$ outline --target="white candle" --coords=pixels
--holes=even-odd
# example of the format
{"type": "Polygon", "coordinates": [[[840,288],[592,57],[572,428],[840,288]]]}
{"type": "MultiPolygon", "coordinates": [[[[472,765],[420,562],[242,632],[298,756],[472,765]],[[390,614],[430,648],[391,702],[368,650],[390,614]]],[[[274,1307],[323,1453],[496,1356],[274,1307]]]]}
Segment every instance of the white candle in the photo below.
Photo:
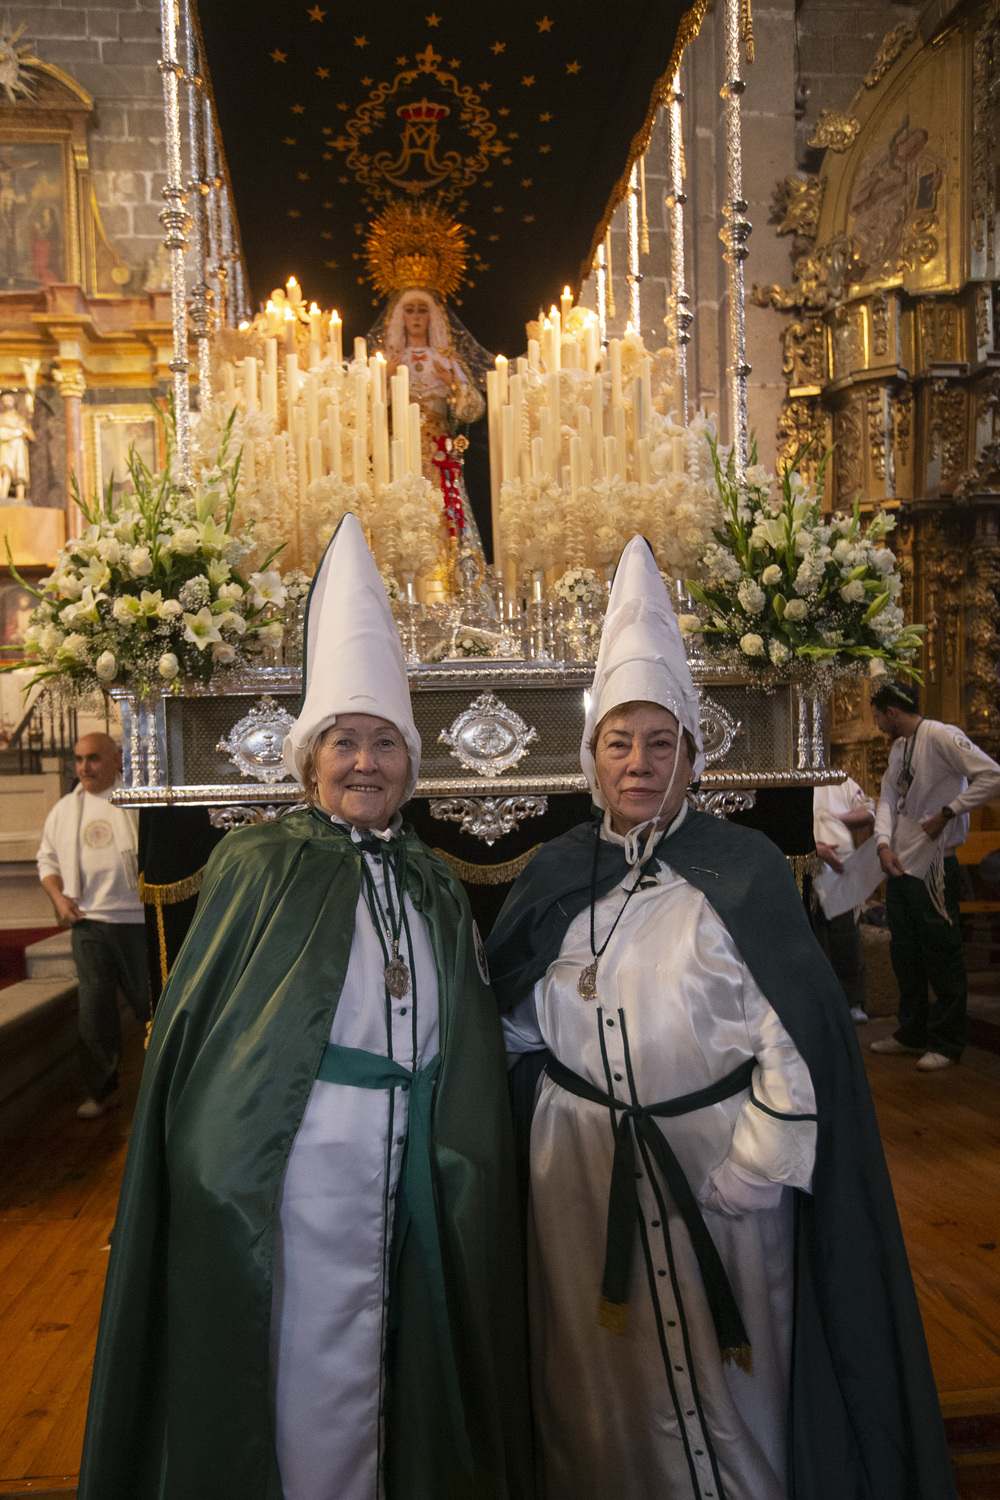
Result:
{"type": "Polygon", "coordinates": [[[307,435],[304,422],[300,421],[296,425],[295,440],[297,475],[297,489],[300,512],[306,501],[306,491],[309,484],[307,435]]]}
{"type": "Polygon", "coordinates": [[[367,480],[367,465],[366,448],[363,439],[355,434],[352,441],[352,450],[353,454],[352,481],[356,487],[367,480]]]}
{"type": "Polygon", "coordinates": [[[612,380],[612,407],[620,407],[622,402],[622,377],[621,354],[621,341],[612,338],[609,345],[609,352],[612,380]]]}
{"type": "Polygon", "coordinates": [[[570,289],[567,285],[561,294],[560,303],[561,318],[564,322],[568,317],[573,305],[573,297],[570,289]]]}
{"type": "Polygon", "coordinates": [[[584,367],[588,374],[593,374],[598,361],[599,339],[599,331],[596,321],[588,321],[584,331],[584,367]]]}
{"type": "Polygon", "coordinates": [[[342,433],[339,402],[331,401],[328,406],[328,444],[330,456],[330,472],[338,478],[343,478],[342,439],[342,433]]]}
{"type": "MultiPolygon", "coordinates": [[[[243,362],[243,382],[246,411],[257,411],[257,360],[252,357],[246,357],[243,362]]],[[[224,367],[231,377],[232,367],[227,360],[224,367]]]]}
{"type": "Polygon", "coordinates": [[[546,400],[557,426],[560,418],[560,379],[558,371],[551,371],[546,378],[546,400]]]}
{"type": "Polygon", "coordinates": [[[633,437],[636,442],[643,436],[646,430],[646,416],[644,400],[644,388],[642,378],[637,376],[632,382],[633,437]]]}
{"type": "Polygon", "coordinates": [[[603,395],[602,376],[598,373],[592,377],[591,386],[592,452],[593,478],[598,481],[603,475],[603,395]]]}
{"type": "Polygon", "coordinates": [[[275,437],[273,447],[277,481],[280,488],[287,486],[288,478],[286,444],[286,435],[280,431],[275,437]]]}
{"type": "Polygon", "coordinates": [[[223,398],[227,405],[232,405],[235,399],[235,390],[234,373],[231,363],[227,360],[222,363],[222,380],[223,398]]]}
{"type": "Polygon", "coordinates": [[[272,336],[265,341],[265,358],[262,397],[263,413],[276,421],[278,409],[278,385],[277,340],[272,336]]]}
{"type": "Polygon", "coordinates": [[[637,470],[637,478],[641,484],[649,484],[651,480],[649,445],[649,437],[643,436],[638,439],[636,446],[637,470]]]}
{"type": "Polygon", "coordinates": [[[300,288],[295,277],[291,275],[286,283],[286,296],[287,300],[293,307],[297,307],[303,300],[300,288]]]}
{"type": "Polygon", "coordinates": [[[342,322],[336,310],[332,310],[328,330],[328,349],[329,357],[339,366],[343,361],[342,322]]]}
{"type": "Polygon", "coordinates": [[[322,338],[322,314],[317,304],[314,301],[310,304],[309,313],[310,341],[320,345],[322,338]]]}
{"type": "Polygon", "coordinates": [[[354,340],[354,359],[366,364],[368,358],[366,340],[362,337],[356,337],[354,340]]]}
{"type": "Polygon", "coordinates": [[[535,481],[540,482],[546,477],[545,468],[544,443],[542,436],[533,438],[531,445],[531,476],[535,481]]]}
{"type": "Polygon", "coordinates": [[[352,424],[367,453],[368,447],[369,426],[368,421],[368,391],[370,379],[367,367],[363,365],[355,365],[352,372],[353,419],[352,424]]]}
{"type": "Polygon", "coordinates": [[[499,368],[486,372],[487,417],[490,470],[491,500],[491,515],[494,533],[496,529],[501,479],[501,421],[500,378],[499,368]]]}
{"type": "Polygon", "coordinates": [[[299,375],[297,354],[286,354],[286,426],[290,433],[294,428],[294,414],[297,402],[299,386],[298,387],[299,375]]]}
{"type": "Polygon", "coordinates": [[[515,416],[513,406],[507,405],[501,409],[501,437],[502,483],[510,482],[516,479],[518,474],[517,447],[515,435],[515,416]]]}
{"type": "Polygon", "coordinates": [[[509,384],[510,394],[510,406],[513,412],[514,432],[517,456],[518,470],[520,470],[521,455],[528,452],[525,438],[523,418],[523,376],[519,374],[510,378],[509,384]]]}
{"type": "Polygon", "coordinates": [[[617,474],[617,445],[614,437],[608,435],[603,441],[604,464],[605,476],[609,481],[617,474]]]}
{"type": "Polygon", "coordinates": [[[616,447],[617,467],[616,471],[621,479],[627,479],[627,437],[626,414],[624,406],[619,406],[613,410],[613,429],[616,447]]]}
{"type": "Polygon", "coordinates": [[[309,442],[318,437],[319,431],[319,380],[317,375],[310,373],[306,378],[306,404],[309,442]]]}
{"type": "Polygon", "coordinates": [[[418,478],[422,473],[421,415],[419,403],[411,402],[408,408],[408,419],[409,417],[407,448],[409,472],[418,478]]]}
{"type": "Polygon", "coordinates": [[[286,307],[284,314],[284,325],[286,354],[292,353],[295,349],[295,338],[296,320],[295,315],[289,307],[286,307]]]}
{"type": "Polygon", "coordinates": [[[318,341],[310,340],[308,347],[308,368],[313,369],[318,367],[321,361],[322,355],[321,345],[318,341]]]}
{"type": "Polygon", "coordinates": [[[674,472],[684,473],[686,468],[685,453],[684,437],[674,437],[672,441],[673,466],[674,472]]]}
{"type": "Polygon", "coordinates": [[[508,383],[509,369],[508,359],[501,354],[496,357],[495,364],[497,378],[499,404],[501,407],[507,403],[509,399],[508,383]]]}
{"type": "Polygon", "coordinates": [[[640,367],[643,392],[643,402],[644,424],[648,424],[653,409],[651,383],[651,358],[646,354],[641,360],[640,367]]]}
{"type": "MultiPolygon", "coordinates": [[[[539,436],[542,446],[542,474],[547,478],[555,478],[557,474],[557,460],[555,430],[552,409],[547,406],[539,408],[539,436]]],[[[532,447],[534,471],[534,442],[532,447]]]]}
{"type": "Polygon", "coordinates": [[[577,428],[580,445],[580,482],[585,487],[589,487],[592,482],[592,471],[591,450],[592,434],[591,413],[588,406],[580,404],[577,409],[577,428]]]}
{"type": "Polygon", "coordinates": [[[252,440],[244,440],[240,465],[240,480],[244,487],[252,485],[255,478],[255,449],[252,440]]]}
{"type": "Polygon", "coordinates": [[[561,353],[561,367],[569,369],[580,369],[580,346],[575,339],[563,339],[561,353]]]}
{"type": "Polygon", "coordinates": [[[322,444],[320,438],[317,436],[309,439],[308,450],[309,478],[312,483],[324,476],[324,470],[322,444]]]}
{"type": "Polygon", "coordinates": [[[540,345],[537,339],[529,339],[527,347],[528,351],[527,358],[529,367],[533,370],[540,370],[540,345]]]}
{"type": "Polygon", "coordinates": [[[569,441],[569,485],[571,498],[575,503],[582,481],[582,446],[580,437],[573,436],[569,441]]]}
{"type": "Polygon", "coordinates": [[[516,359],[516,371],[518,375],[523,377],[527,374],[529,367],[527,357],[521,356],[516,359]]]}
{"type": "Polygon", "coordinates": [[[393,481],[401,480],[405,475],[406,450],[405,441],[401,438],[394,438],[391,443],[391,473],[393,481]]]}
{"type": "Polygon", "coordinates": [[[376,498],[389,480],[389,467],[388,428],[385,402],[375,401],[372,406],[372,458],[373,480],[376,498]]]}

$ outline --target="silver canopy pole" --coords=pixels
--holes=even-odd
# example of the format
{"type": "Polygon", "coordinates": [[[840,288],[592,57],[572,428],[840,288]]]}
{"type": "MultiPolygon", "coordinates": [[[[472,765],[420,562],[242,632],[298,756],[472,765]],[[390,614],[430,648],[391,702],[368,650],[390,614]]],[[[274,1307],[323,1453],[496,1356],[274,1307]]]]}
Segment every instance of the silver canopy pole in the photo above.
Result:
{"type": "Polygon", "coordinates": [[[724,256],[728,266],[729,316],[729,364],[730,430],[737,478],[742,479],[746,466],[748,437],[747,422],[746,378],[750,371],[746,356],[743,262],[748,253],[745,243],[753,228],[745,216],[748,205],[743,197],[740,99],[746,85],[740,78],[741,0],[725,0],[724,16],[725,36],[725,82],[720,93],[726,104],[726,201],[723,207],[724,224],[718,233],[726,248],[724,256]]]}
{"type": "Polygon", "coordinates": [[[666,201],[670,214],[670,290],[668,324],[673,337],[679,407],[685,426],[689,418],[687,364],[687,348],[692,315],[689,310],[690,298],[686,290],[684,206],[688,198],[684,190],[685,169],[684,164],[681,107],[684,97],[679,87],[680,71],[672,81],[668,104],[669,136],[669,190],[666,201]]]}
{"type": "Polygon", "coordinates": [[[190,399],[187,348],[187,310],[185,260],[188,243],[186,237],[191,221],[186,209],[187,194],[183,183],[179,94],[179,81],[185,76],[177,55],[177,17],[176,0],[161,0],[162,56],[159,65],[164,87],[164,109],[167,155],[167,182],[162,191],[166,203],[159,216],[166,232],[164,242],[170,261],[174,355],[168,365],[172,373],[177,454],[182,484],[191,485],[190,399]]]}
{"type": "Polygon", "coordinates": [[[209,236],[207,202],[208,184],[206,174],[202,105],[203,78],[198,49],[190,13],[191,0],[185,0],[184,15],[186,78],[188,89],[189,153],[190,164],[188,190],[192,196],[191,237],[196,273],[191,299],[191,319],[196,341],[200,408],[205,411],[212,401],[210,346],[213,294],[209,281],[209,236]]]}

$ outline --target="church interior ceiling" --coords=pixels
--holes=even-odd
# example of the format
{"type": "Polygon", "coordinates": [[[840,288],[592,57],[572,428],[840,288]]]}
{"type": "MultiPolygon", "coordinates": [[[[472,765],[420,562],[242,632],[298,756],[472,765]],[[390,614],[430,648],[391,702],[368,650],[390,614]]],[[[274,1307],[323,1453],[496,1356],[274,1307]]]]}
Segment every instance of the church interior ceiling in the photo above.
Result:
{"type": "Polygon", "coordinates": [[[553,0],[544,7],[515,0],[503,6],[415,6],[394,0],[374,8],[359,1],[294,5],[264,0],[254,6],[252,25],[240,0],[213,0],[200,6],[200,25],[255,299],[263,299],[294,271],[308,296],[337,307],[349,332],[361,333],[373,322],[378,298],[366,276],[364,242],[371,223],[392,204],[436,207],[463,225],[471,246],[464,283],[453,298],[485,347],[512,355],[524,349],[524,323],[557,299],[565,283],[577,288],[613,206],[624,194],[631,162],[646,143],[680,46],[697,28],[699,6],[688,12],[679,0],[636,0],[604,23],[589,8],[553,0]]]}

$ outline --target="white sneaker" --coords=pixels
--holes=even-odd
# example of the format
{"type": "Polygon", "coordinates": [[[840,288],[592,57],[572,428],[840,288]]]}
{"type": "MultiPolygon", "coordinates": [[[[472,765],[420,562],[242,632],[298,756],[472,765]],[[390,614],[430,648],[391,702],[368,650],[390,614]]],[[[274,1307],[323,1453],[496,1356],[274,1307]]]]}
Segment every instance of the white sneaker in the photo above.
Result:
{"type": "Polygon", "coordinates": [[[857,1024],[862,1024],[867,1022],[869,1018],[866,1012],[860,1007],[851,1007],[851,1014],[852,1020],[857,1024]]]}
{"type": "Polygon", "coordinates": [[[90,1097],[81,1104],[76,1111],[77,1118],[83,1120],[89,1120],[97,1118],[120,1105],[120,1096],[116,1091],[100,1102],[90,1097]]]}
{"type": "Polygon", "coordinates": [[[880,1040],[870,1043],[870,1050],[875,1053],[890,1054],[918,1053],[922,1049],[903,1045],[893,1034],[880,1040]]]}
{"type": "Polygon", "coordinates": [[[928,1050],[918,1061],[916,1065],[919,1070],[926,1071],[932,1071],[944,1069],[952,1065],[955,1060],[941,1054],[928,1050]]]}

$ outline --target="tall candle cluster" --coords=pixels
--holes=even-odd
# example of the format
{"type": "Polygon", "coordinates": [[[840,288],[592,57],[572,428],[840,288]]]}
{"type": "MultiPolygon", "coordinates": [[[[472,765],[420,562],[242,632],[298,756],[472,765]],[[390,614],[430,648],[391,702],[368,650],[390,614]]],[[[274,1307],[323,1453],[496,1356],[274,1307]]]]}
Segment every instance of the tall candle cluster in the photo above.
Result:
{"type": "Polygon", "coordinates": [[[501,355],[487,378],[493,521],[508,584],[518,570],[580,565],[601,560],[583,534],[592,528],[602,497],[620,508],[653,502],[656,490],[678,492],[684,486],[667,482],[667,475],[686,473],[685,431],[670,420],[672,359],[666,350],[651,356],[639,335],[629,330],[623,340],[613,339],[602,352],[597,314],[574,306],[568,288],[559,305],[527,328],[527,354],[512,365],[501,355]],[[524,531],[525,525],[544,542],[534,549],[524,531]]]}
{"type": "Polygon", "coordinates": [[[331,528],[348,508],[357,511],[377,553],[391,530],[393,504],[404,498],[410,503],[424,499],[438,521],[441,495],[430,496],[431,482],[422,478],[420,405],[410,400],[408,368],[403,364],[390,379],[382,352],[369,355],[365,339],[355,338],[351,360],[344,359],[342,322],[336,311],[328,312],[307,304],[294,277],[273,294],[264,312],[219,343],[214,410],[202,414],[200,448],[209,454],[214,432],[235,412],[232,441],[242,446],[239,505],[256,523],[256,534],[271,545],[282,539],[289,543],[282,555],[282,567],[315,567],[331,528]]]}

